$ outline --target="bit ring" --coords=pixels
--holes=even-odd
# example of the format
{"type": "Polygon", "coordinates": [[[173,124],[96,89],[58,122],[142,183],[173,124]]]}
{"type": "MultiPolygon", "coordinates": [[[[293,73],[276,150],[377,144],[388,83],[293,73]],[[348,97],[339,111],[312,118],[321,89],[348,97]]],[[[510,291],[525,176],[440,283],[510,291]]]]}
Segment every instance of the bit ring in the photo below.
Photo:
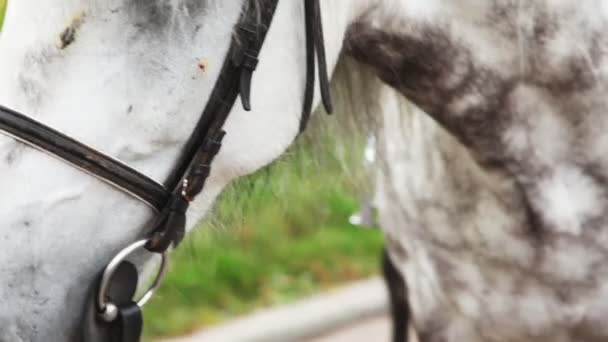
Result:
{"type": "MultiPolygon", "coordinates": [[[[103,272],[96,298],[98,312],[101,318],[107,322],[111,322],[116,319],[118,312],[116,305],[106,299],[106,294],[109,288],[111,278],[120,264],[136,251],[144,248],[149,240],[144,239],[136,242],[128,246],[122,250],[108,263],[103,272]]],[[[168,257],[167,252],[160,253],[161,261],[160,267],[153,282],[143,296],[136,301],[138,306],[141,308],[149,301],[159,286],[165,274],[168,257]]]]}

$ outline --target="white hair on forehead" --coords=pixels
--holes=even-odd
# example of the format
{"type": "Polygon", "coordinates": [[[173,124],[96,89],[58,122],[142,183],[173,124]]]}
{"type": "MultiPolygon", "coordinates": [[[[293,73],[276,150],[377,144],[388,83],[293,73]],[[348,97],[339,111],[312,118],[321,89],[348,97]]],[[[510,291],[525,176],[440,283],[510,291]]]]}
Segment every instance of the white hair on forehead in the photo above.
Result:
{"type": "Polygon", "coordinates": [[[253,9],[257,14],[257,18],[259,18],[264,1],[256,0],[242,0],[242,6],[233,6],[239,4],[239,1],[234,1],[234,5],[228,6],[224,0],[119,0],[114,0],[124,3],[122,5],[130,10],[130,15],[134,17],[133,20],[142,19],[151,25],[156,24],[158,28],[162,28],[169,29],[177,27],[188,27],[188,25],[196,26],[200,24],[201,18],[207,18],[219,23],[225,20],[230,20],[234,16],[227,13],[222,13],[229,8],[232,10],[239,8],[243,11],[249,11],[253,9]]]}
{"type": "MultiPolygon", "coordinates": [[[[221,8],[220,4],[226,0],[156,0],[152,2],[158,6],[166,6],[176,13],[183,13],[191,15],[194,13],[189,13],[189,9],[195,5],[200,6],[208,12],[212,12],[221,8]]],[[[255,11],[257,19],[261,21],[261,13],[266,3],[271,2],[268,0],[242,0],[242,11],[246,12],[251,10],[255,11]]]]}

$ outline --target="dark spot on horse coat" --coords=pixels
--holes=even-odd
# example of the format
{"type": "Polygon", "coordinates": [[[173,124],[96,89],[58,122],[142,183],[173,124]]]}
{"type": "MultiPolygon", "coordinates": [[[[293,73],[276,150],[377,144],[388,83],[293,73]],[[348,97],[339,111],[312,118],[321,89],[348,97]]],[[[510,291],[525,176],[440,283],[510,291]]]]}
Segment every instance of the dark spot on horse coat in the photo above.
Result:
{"type": "Polygon", "coordinates": [[[61,42],[60,47],[61,49],[65,49],[67,47],[75,41],[76,32],[76,28],[72,26],[70,26],[63,31],[60,36],[60,40],[61,42]]]}
{"type": "Polygon", "coordinates": [[[499,1],[495,1],[491,3],[491,8],[486,15],[485,22],[488,28],[497,31],[499,34],[512,40],[517,40],[523,38],[530,42],[537,44],[544,44],[559,31],[559,16],[547,10],[546,6],[530,1],[519,1],[515,2],[499,1]],[[522,22],[522,13],[526,14],[529,22],[522,22]]]}
{"type": "Polygon", "coordinates": [[[18,159],[23,152],[24,148],[23,144],[18,143],[14,148],[9,151],[5,158],[7,165],[13,165],[18,159]]]}
{"type": "Polygon", "coordinates": [[[496,144],[498,131],[507,125],[508,116],[495,115],[489,116],[488,112],[498,108],[503,108],[508,95],[515,85],[515,79],[505,79],[497,72],[474,65],[469,51],[456,43],[443,31],[433,28],[421,28],[415,37],[389,33],[361,24],[355,24],[349,30],[346,42],[346,52],[362,62],[373,66],[380,78],[395,88],[444,126],[468,147],[477,146],[476,150],[489,152],[480,156],[488,163],[501,163],[501,156],[496,144]],[[454,104],[468,96],[480,99],[474,104],[463,108],[461,113],[454,115],[454,104]],[[374,61],[384,61],[380,65],[374,61]]]}
{"type": "Polygon", "coordinates": [[[33,50],[29,51],[24,55],[22,63],[20,67],[16,85],[30,105],[34,107],[39,107],[45,99],[46,89],[43,85],[43,81],[49,77],[49,67],[62,55],[58,45],[49,44],[33,50]]]}
{"type": "MultiPolygon", "coordinates": [[[[380,77],[390,85],[401,91],[409,98],[421,107],[428,106],[438,98],[445,89],[438,89],[438,85],[443,84],[442,78],[455,69],[455,64],[453,58],[459,54],[455,47],[448,41],[443,33],[431,29],[421,33],[418,38],[390,33],[362,24],[354,24],[349,29],[346,41],[346,52],[362,62],[373,66],[380,77]],[[383,60],[382,65],[378,65],[375,61],[383,60]]],[[[468,60],[464,60],[465,73],[468,68],[468,60]]]]}
{"type": "Polygon", "coordinates": [[[169,22],[172,14],[173,13],[171,4],[166,1],[135,0],[131,2],[133,13],[136,17],[136,26],[137,26],[143,29],[147,29],[156,31],[165,28],[169,22]]]}
{"type": "Polygon", "coordinates": [[[172,18],[178,13],[190,17],[194,17],[200,15],[208,6],[208,1],[202,0],[189,0],[177,2],[166,0],[135,0],[130,2],[131,15],[135,18],[135,26],[147,31],[154,32],[159,32],[164,30],[170,26],[172,18]]]}
{"type": "Polygon", "coordinates": [[[79,16],[73,20],[71,24],[66,28],[64,30],[60,35],[60,49],[65,49],[73,43],[76,39],[77,31],[81,26],[83,21],[83,17],[79,16]]]}

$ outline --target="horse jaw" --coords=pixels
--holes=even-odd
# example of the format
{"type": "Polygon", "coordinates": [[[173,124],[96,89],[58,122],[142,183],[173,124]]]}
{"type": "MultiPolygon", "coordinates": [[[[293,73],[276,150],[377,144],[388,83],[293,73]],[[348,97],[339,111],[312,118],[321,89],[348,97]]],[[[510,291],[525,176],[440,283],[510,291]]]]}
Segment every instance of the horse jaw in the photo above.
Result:
{"type": "MultiPolygon", "coordinates": [[[[195,123],[212,89],[228,47],[232,28],[238,17],[243,1],[158,1],[175,7],[157,6],[150,1],[108,1],[82,0],[47,2],[21,0],[10,2],[4,29],[0,37],[0,103],[25,113],[77,139],[121,160],[157,180],[163,181],[195,123]]],[[[53,158],[0,135],[0,239],[2,246],[0,257],[0,341],[64,341],[74,339],[86,294],[95,276],[116,252],[146,233],[146,222],[154,214],[146,206],[100,181],[53,158]]],[[[196,211],[189,216],[189,227],[208,209],[216,196],[228,182],[239,176],[252,172],[275,159],[291,142],[297,133],[304,82],[304,28],[301,4],[287,1],[280,4],[253,82],[253,112],[245,113],[237,103],[225,127],[228,133],[222,150],[215,161],[206,189],[194,205],[196,211]]],[[[322,5],[331,7],[331,13],[324,9],[327,32],[328,57],[332,66],[337,61],[343,34],[354,7],[337,1],[322,5]]]]}

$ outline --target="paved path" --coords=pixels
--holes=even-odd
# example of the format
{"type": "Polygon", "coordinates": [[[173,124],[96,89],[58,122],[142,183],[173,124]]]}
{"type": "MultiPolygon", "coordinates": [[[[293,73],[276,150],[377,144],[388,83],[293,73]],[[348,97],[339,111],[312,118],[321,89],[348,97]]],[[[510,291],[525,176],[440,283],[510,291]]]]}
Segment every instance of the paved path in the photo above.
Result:
{"type": "Polygon", "coordinates": [[[338,341],[363,342],[388,341],[389,331],[388,322],[385,318],[387,313],[387,292],[383,282],[379,277],[364,281],[286,306],[260,311],[250,316],[236,319],[220,326],[202,331],[186,337],[163,341],[167,342],[290,342],[295,341],[328,342],[338,341]],[[323,336],[314,339],[311,336],[323,336]],[[353,336],[361,337],[355,340],[353,336]],[[341,340],[337,338],[346,338],[341,340]]]}
{"type": "Polygon", "coordinates": [[[364,321],[356,322],[350,325],[343,327],[338,330],[313,339],[308,340],[307,342],[376,342],[390,342],[390,330],[391,328],[389,318],[385,316],[378,317],[364,321]]]}
{"type": "MultiPolygon", "coordinates": [[[[334,331],[328,332],[318,337],[302,341],[303,342],[390,342],[392,339],[392,328],[389,316],[384,315],[378,317],[372,318],[362,321],[358,321],[346,326],[340,327],[334,331]]],[[[409,341],[414,342],[418,342],[417,336],[412,329],[410,333],[409,341]]]]}

